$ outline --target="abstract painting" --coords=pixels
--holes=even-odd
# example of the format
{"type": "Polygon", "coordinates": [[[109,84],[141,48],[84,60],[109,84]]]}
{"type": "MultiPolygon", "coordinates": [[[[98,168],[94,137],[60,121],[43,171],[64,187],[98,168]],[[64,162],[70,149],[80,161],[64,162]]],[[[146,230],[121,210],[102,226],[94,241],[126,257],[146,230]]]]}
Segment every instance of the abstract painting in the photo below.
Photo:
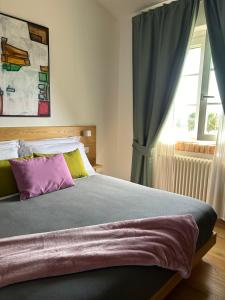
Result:
{"type": "Polygon", "coordinates": [[[49,64],[49,33],[48,28],[23,20],[0,13],[0,116],[27,116],[46,117],[50,116],[50,87],[49,64]]]}

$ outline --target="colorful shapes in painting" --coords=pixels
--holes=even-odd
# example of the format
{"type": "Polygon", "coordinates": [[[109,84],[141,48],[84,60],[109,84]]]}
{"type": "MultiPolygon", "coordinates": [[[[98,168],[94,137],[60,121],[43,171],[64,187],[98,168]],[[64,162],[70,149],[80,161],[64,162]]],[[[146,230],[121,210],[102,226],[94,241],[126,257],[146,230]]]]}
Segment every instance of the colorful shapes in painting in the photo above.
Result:
{"type": "Polygon", "coordinates": [[[42,82],[48,82],[48,73],[43,72],[39,72],[39,81],[42,82]]]}
{"type": "Polygon", "coordinates": [[[2,89],[1,88],[0,86],[0,115],[4,114],[3,113],[3,97],[4,93],[2,89]]]}
{"type": "Polygon", "coordinates": [[[45,100],[45,96],[43,94],[39,94],[38,96],[39,100],[43,100],[41,101],[45,100]]]}
{"type": "Polygon", "coordinates": [[[50,104],[49,61],[49,32],[48,28],[19,19],[0,13],[0,99],[0,116],[41,116],[46,117],[50,116],[50,104]]]}
{"type": "Polygon", "coordinates": [[[49,87],[48,80],[49,80],[48,76],[48,72],[49,70],[48,66],[40,66],[39,78],[39,82],[38,86],[39,92],[38,96],[39,100],[39,113],[38,111],[39,116],[43,116],[48,115],[50,114],[49,107],[49,99],[48,95],[49,87]]]}
{"type": "Polygon", "coordinates": [[[11,63],[15,65],[26,66],[30,66],[30,64],[29,55],[27,51],[20,49],[7,43],[8,38],[2,37],[1,40],[1,46],[2,50],[1,59],[2,62],[11,63]]]}
{"type": "Polygon", "coordinates": [[[8,85],[6,89],[6,92],[11,93],[15,93],[15,88],[11,87],[13,86],[8,85]]]}
{"type": "Polygon", "coordinates": [[[42,91],[46,90],[46,85],[44,84],[40,84],[39,83],[38,88],[42,91]]]}
{"type": "Polygon", "coordinates": [[[49,101],[39,101],[38,110],[38,115],[41,116],[48,116],[50,114],[49,105],[49,101]]]}
{"type": "Polygon", "coordinates": [[[49,67],[47,66],[40,66],[40,71],[43,72],[49,72],[49,67]]]}
{"type": "Polygon", "coordinates": [[[48,45],[48,32],[45,27],[36,24],[30,23],[28,23],[28,27],[30,38],[32,41],[40,43],[47,45],[48,45]]]}
{"type": "Polygon", "coordinates": [[[43,83],[42,83],[38,85],[38,87],[40,91],[38,96],[39,100],[48,100],[48,85],[43,83]]]}
{"type": "Polygon", "coordinates": [[[10,63],[3,63],[2,65],[2,69],[10,72],[10,71],[14,72],[18,72],[21,68],[21,66],[19,65],[14,64],[10,63]]]}

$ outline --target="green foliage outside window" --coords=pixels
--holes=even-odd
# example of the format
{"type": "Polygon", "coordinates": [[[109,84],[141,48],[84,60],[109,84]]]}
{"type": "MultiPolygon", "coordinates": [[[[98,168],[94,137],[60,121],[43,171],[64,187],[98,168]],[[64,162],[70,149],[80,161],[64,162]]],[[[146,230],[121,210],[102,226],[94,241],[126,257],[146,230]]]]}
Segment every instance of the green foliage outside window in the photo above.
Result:
{"type": "Polygon", "coordinates": [[[208,114],[207,123],[207,131],[210,132],[214,131],[218,129],[218,115],[215,113],[212,112],[208,114]]]}
{"type": "Polygon", "coordinates": [[[187,123],[188,123],[188,131],[193,131],[195,127],[195,121],[196,113],[194,112],[189,115],[187,123]]]}

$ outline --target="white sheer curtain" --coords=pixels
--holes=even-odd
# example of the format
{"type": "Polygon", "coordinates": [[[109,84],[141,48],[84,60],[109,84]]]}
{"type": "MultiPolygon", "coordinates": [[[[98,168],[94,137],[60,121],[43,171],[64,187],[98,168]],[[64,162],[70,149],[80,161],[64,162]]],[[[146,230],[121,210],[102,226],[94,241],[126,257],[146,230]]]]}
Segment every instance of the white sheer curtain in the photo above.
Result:
{"type": "Polygon", "coordinates": [[[225,220],[225,117],[224,115],[221,119],[220,125],[218,133],[216,149],[212,163],[211,174],[209,180],[207,195],[207,201],[215,210],[217,212],[218,218],[225,220]]]}
{"type": "MultiPolygon", "coordinates": [[[[173,112],[173,107],[163,127],[153,151],[153,187],[155,188],[172,192],[174,191],[175,167],[174,163],[175,161],[175,146],[177,138],[175,127],[175,124],[173,112]]],[[[217,138],[216,151],[213,158],[210,176],[208,181],[207,192],[207,203],[213,207],[217,213],[218,218],[225,220],[225,116],[222,116],[221,119],[217,138]]]]}
{"type": "Polygon", "coordinates": [[[152,183],[154,188],[155,188],[172,192],[174,191],[174,162],[175,152],[176,134],[174,118],[174,105],[172,105],[170,113],[168,115],[166,122],[165,122],[153,151],[153,181],[152,183]]]}

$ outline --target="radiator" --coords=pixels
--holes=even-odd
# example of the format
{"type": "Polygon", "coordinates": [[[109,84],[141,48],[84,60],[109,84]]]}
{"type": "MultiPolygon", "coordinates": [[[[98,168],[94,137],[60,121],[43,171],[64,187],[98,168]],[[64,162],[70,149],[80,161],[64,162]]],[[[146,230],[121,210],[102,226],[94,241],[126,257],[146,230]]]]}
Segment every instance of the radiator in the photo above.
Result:
{"type": "Polygon", "coordinates": [[[174,192],[180,194],[189,196],[206,201],[208,182],[211,166],[211,160],[191,157],[186,156],[182,156],[176,155],[174,159],[174,192]]]}

